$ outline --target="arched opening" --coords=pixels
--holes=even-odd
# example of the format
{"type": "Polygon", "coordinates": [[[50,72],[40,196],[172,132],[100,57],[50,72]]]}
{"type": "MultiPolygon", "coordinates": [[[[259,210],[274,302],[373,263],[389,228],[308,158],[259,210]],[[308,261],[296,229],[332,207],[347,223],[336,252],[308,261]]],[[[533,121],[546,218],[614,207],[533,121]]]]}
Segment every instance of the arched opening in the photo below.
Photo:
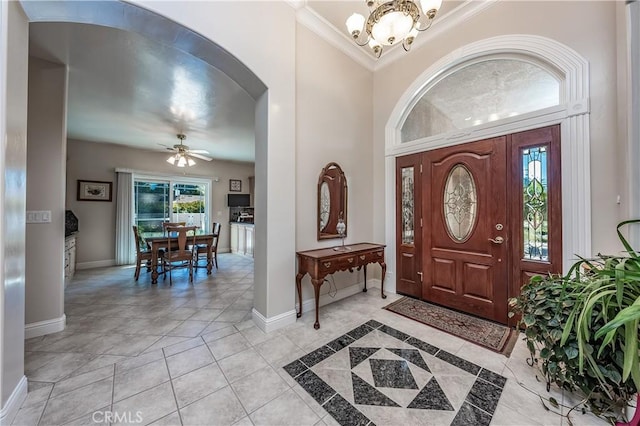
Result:
{"type": "MultiPolygon", "coordinates": [[[[447,55],[427,69],[405,92],[396,105],[387,123],[385,136],[386,205],[385,238],[391,254],[396,252],[396,158],[400,156],[454,146],[469,142],[552,125],[559,124],[561,141],[562,205],[562,262],[565,272],[576,255],[591,255],[591,248],[589,126],[589,86],[587,61],[573,50],[555,41],[543,37],[526,35],[510,35],[487,39],[463,47],[447,55]],[[456,84],[456,76],[464,76],[465,72],[482,69],[492,77],[497,65],[509,65],[515,77],[527,82],[523,90],[532,90],[537,85],[548,88],[547,94],[521,111],[509,110],[514,107],[508,98],[517,99],[521,84],[510,88],[501,83],[499,78],[494,81],[483,80],[476,95],[471,97],[471,103],[480,99],[496,99],[496,93],[505,95],[489,109],[480,106],[462,110],[462,114],[447,117],[446,110],[457,111],[461,101],[468,100],[469,87],[447,101],[438,89],[456,84]],[[445,111],[434,123],[424,122],[425,111],[439,106],[445,111]],[[552,95],[555,90],[557,98],[552,95]]],[[[393,272],[389,285],[394,286],[398,282],[396,261],[393,256],[389,260],[389,270],[393,272]]]]}

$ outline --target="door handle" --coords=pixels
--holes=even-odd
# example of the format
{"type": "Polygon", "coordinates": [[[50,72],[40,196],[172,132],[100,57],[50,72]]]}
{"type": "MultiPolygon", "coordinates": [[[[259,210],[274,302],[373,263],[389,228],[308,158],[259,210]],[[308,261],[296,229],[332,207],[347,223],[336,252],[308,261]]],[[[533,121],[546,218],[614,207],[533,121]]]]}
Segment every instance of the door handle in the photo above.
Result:
{"type": "Polygon", "coordinates": [[[504,242],[504,238],[501,236],[497,236],[495,239],[491,238],[488,239],[493,243],[498,244],[503,244],[504,242]]]}
{"type": "Polygon", "coordinates": [[[417,272],[417,274],[418,274],[420,278],[420,282],[424,281],[423,280],[423,273],[421,272],[417,272]]]}

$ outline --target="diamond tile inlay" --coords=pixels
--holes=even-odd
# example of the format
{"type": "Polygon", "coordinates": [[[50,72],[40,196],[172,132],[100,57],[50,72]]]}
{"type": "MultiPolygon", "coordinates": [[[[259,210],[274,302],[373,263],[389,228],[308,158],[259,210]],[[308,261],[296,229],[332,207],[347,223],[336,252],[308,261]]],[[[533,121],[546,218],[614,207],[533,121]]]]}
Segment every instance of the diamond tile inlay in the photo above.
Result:
{"type": "Polygon", "coordinates": [[[295,380],[312,397],[342,426],[388,424],[392,419],[409,421],[413,424],[489,425],[506,381],[504,377],[385,324],[371,320],[283,367],[295,380]],[[460,400],[465,395],[465,401],[460,400]]]}
{"type": "Polygon", "coordinates": [[[352,372],[352,377],[354,400],[356,404],[367,405],[382,406],[401,407],[399,405],[379,391],[352,372]]]}
{"type": "Polygon", "coordinates": [[[350,365],[352,369],[368,358],[381,348],[355,347],[349,347],[350,365]]]}
{"type": "Polygon", "coordinates": [[[386,349],[419,367],[431,373],[431,371],[427,365],[419,351],[415,349],[400,349],[388,348],[386,349]]]}
{"type": "Polygon", "coordinates": [[[374,381],[376,387],[385,387],[403,389],[419,389],[406,361],[402,360],[369,359],[374,381]]]}
{"type": "Polygon", "coordinates": [[[435,378],[431,378],[429,381],[416,397],[406,408],[429,409],[453,411],[453,407],[441,388],[439,384],[435,378]]]}

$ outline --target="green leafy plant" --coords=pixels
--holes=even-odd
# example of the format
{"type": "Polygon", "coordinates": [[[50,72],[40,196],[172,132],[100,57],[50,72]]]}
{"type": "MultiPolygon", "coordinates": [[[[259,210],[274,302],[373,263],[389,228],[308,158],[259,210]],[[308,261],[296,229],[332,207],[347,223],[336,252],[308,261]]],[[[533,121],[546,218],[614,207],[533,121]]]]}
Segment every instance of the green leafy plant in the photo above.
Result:
{"type": "Polygon", "coordinates": [[[532,357],[532,362],[539,362],[548,386],[553,383],[569,391],[582,393],[586,404],[595,414],[611,420],[620,418],[623,408],[640,387],[640,372],[638,347],[640,312],[640,257],[630,246],[620,231],[621,226],[640,222],[640,220],[620,222],[617,232],[627,252],[625,256],[607,256],[599,255],[594,259],[582,259],[574,264],[566,276],[534,277],[531,282],[524,286],[519,297],[510,300],[511,315],[521,314],[520,324],[525,327],[525,338],[532,357]]]}

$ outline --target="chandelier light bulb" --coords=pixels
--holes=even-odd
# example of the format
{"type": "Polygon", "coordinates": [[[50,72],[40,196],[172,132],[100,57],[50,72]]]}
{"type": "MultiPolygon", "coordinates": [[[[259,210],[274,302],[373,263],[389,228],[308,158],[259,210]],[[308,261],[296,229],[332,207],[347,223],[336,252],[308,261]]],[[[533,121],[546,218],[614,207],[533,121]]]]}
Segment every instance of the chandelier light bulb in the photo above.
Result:
{"type": "Polygon", "coordinates": [[[412,17],[401,12],[392,12],[382,17],[377,24],[373,26],[371,35],[382,45],[392,45],[397,42],[403,40],[411,30],[413,26],[413,21],[412,17]]]}
{"type": "MultiPolygon", "coordinates": [[[[440,8],[442,4],[442,0],[421,0],[420,4],[422,9],[423,14],[425,14],[428,18],[430,13],[435,14],[440,8]]],[[[432,17],[429,18],[432,19],[432,17]]]]}
{"type": "Polygon", "coordinates": [[[357,13],[354,13],[347,19],[346,24],[348,32],[356,39],[362,31],[365,23],[365,17],[357,13]]]}

